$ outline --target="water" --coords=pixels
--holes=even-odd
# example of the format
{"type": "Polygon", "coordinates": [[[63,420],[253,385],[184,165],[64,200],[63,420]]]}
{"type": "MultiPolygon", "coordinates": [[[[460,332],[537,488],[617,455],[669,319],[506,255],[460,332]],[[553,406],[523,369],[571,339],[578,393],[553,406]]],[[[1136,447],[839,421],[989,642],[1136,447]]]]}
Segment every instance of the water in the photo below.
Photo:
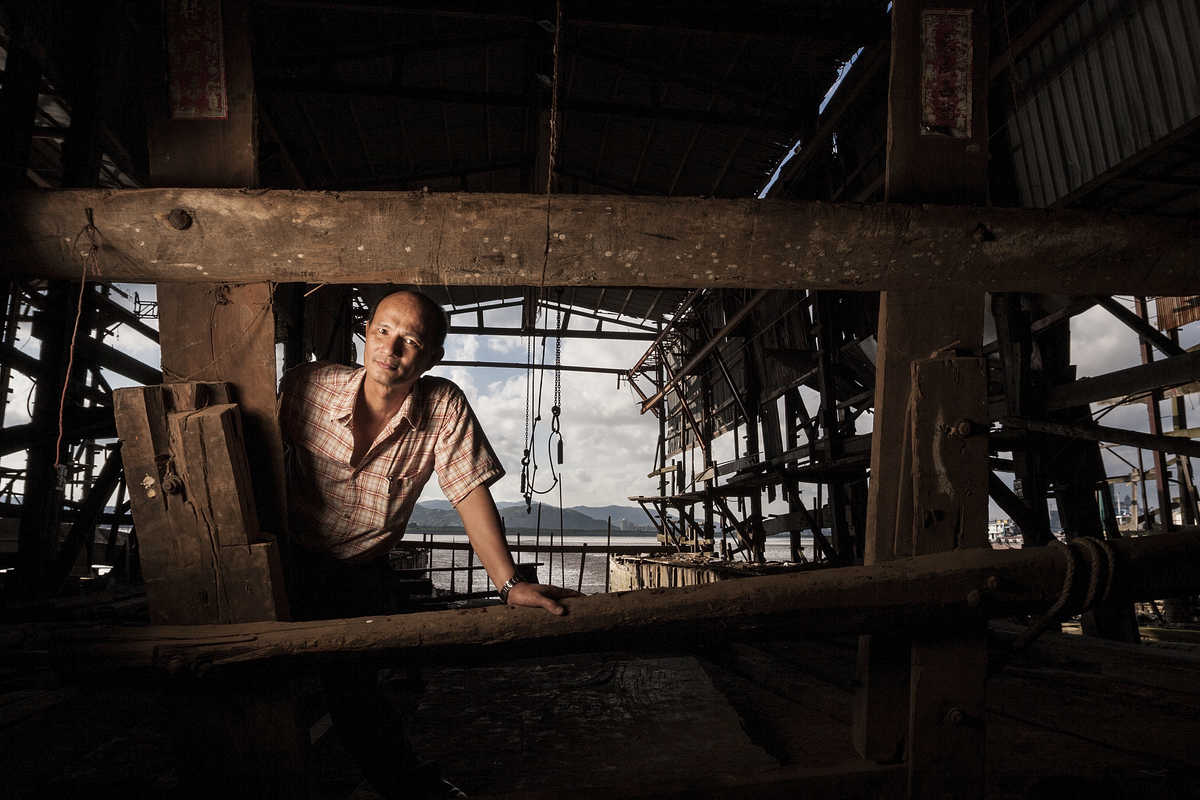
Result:
{"type": "MultiPolygon", "coordinates": [[[[604,592],[608,561],[603,552],[573,553],[551,553],[544,551],[536,554],[539,581],[580,590],[587,594],[604,592]],[[580,583],[581,561],[582,565],[582,587],[580,583]]],[[[613,535],[611,545],[644,547],[647,551],[660,546],[654,533],[613,535]]],[[[790,556],[789,537],[785,534],[767,538],[765,554],[767,561],[787,561],[790,556]]],[[[604,534],[568,534],[561,540],[554,534],[554,544],[581,545],[603,548],[607,542],[604,534]]],[[[433,550],[433,567],[465,567],[468,552],[443,550],[433,550]]],[[[476,592],[493,589],[476,556],[471,590],[476,592]]],[[[439,589],[449,591],[451,587],[451,572],[432,572],[433,585],[439,589]]],[[[466,534],[437,533],[433,538],[435,542],[468,543],[466,534]]],[[[467,590],[467,571],[460,569],[453,575],[454,590],[461,593],[467,590]]],[[[801,537],[805,557],[813,558],[813,544],[809,534],[801,537]]],[[[513,554],[518,563],[533,563],[536,555],[530,551],[513,554]]],[[[519,542],[522,547],[534,545],[535,537],[522,534],[519,542]]],[[[407,542],[422,542],[421,535],[405,536],[407,542]]],[[[518,538],[510,531],[508,538],[510,545],[518,545],[518,538]]],[[[543,534],[539,542],[543,546],[549,545],[549,534],[543,534]]]]}

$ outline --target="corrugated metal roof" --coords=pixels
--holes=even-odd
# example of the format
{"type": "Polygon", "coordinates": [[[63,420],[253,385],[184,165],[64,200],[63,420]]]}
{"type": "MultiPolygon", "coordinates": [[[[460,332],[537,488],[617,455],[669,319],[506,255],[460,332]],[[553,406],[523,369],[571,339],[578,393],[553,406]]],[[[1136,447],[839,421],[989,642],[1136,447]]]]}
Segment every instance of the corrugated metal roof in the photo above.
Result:
{"type": "Polygon", "coordinates": [[[1070,202],[1124,163],[1200,121],[1200,6],[1193,0],[1085,0],[1040,42],[1015,62],[1010,89],[1016,97],[1016,113],[1009,113],[1007,128],[1022,205],[1043,207],[1070,202]]]}

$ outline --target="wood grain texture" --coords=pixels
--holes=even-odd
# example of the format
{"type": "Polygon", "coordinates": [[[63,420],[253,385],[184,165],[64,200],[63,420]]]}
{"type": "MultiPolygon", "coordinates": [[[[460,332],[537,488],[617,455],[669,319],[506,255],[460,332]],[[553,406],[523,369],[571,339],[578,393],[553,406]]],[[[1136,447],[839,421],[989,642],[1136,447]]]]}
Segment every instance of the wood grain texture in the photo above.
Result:
{"type": "Polygon", "coordinates": [[[963,547],[981,547],[987,545],[988,497],[987,390],[986,361],[980,357],[954,357],[922,360],[912,364],[912,471],[914,506],[912,525],[912,554],[920,555],[963,547]],[[974,432],[964,435],[954,428],[961,420],[973,425],[974,432]]]}
{"type": "MultiPolygon", "coordinates": [[[[951,622],[1035,612],[1048,608],[1060,594],[1068,557],[1060,547],[997,551],[968,548],[865,567],[849,567],[711,583],[701,586],[623,592],[567,599],[568,615],[550,618],[542,610],[502,606],[385,616],[303,622],[261,622],[238,625],[157,626],[136,629],[95,626],[52,629],[23,626],[0,630],[12,649],[50,649],[61,669],[83,668],[92,673],[109,667],[185,669],[188,665],[224,665],[282,657],[312,657],[378,651],[403,651],[415,658],[455,662],[501,660],[518,654],[578,652],[764,636],[774,629],[798,633],[944,630],[951,622]],[[983,592],[983,603],[970,600],[995,578],[996,592],[983,592]]],[[[1194,531],[1116,540],[1111,543],[1120,567],[1116,591],[1133,600],[1194,593],[1200,584],[1200,537],[1194,531]]],[[[1076,585],[1065,612],[1076,611],[1087,592],[1086,566],[1076,566],[1076,585]]]]}
{"type": "Polygon", "coordinates": [[[238,408],[236,404],[223,404],[197,410],[173,413],[167,417],[172,452],[189,501],[196,509],[200,520],[208,527],[219,546],[246,545],[259,540],[259,530],[238,408]]]}
{"type": "Polygon", "coordinates": [[[546,205],[541,196],[402,192],[318,192],[164,188],[126,191],[88,190],[15,192],[0,200],[0,247],[7,270],[42,277],[75,278],[79,262],[71,244],[91,207],[103,238],[102,271],[107,280],[158,282],[298,281],[344,283],[375,282],[465,285],[537,285],[545,259],[548,285],[719,286],[869,290],[941,290],[948,286],[1074,294],[1097,293],[1181,294],[1200,286],[1194,255],[1200,245],[1200,227],[1190,221],[1100,213],[954,206],[866,205],[753,200],[555,195],[550,208],[551,249],[546,253],[546,205]],[[182,232],[171,227],[165,218],[175,208],[187,209],[194,222],[182,232]]]}
{"type": "Polygon", "coordinates": [[[271,287],[264,283],[224,287],[201,283],[161,286],[158,295],[160,322],[164,334],[162,340],[162,362],[165,379],[185,384],[200,381],[221,381],[230,384],[229,400],[240,406],[242,433],[251,473],[254,477],[254,503],[263,529],[281,533],[285,518],[282,444],[276,416],[274,329],[271,287]]]}

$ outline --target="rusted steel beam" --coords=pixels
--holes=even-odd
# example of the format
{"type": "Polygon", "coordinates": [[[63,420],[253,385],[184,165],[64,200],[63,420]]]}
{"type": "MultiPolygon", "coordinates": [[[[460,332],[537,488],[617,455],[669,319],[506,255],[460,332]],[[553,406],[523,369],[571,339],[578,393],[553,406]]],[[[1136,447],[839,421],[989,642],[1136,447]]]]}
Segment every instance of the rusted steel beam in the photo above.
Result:
{"type": "Polygon", "coordinates": [[[18,191],[0,198],[0,263],[7,271],[47,278],[76,279],[81,265],[71,246],[91,207],[103,244],[100,260],[104,280],[143,282],[300,281],[338,283],[394,282],[439,285],[539,285],[556,285],[606,286],[808,288],[939,291],[946,287],[1069,294],[1186,294],[1200,282],[1193,254],[1200,248],[1200,228],[1187,219],[1125,216],[1095,211],[882,204],[868,205],[740,199],[735,200],[555,194],[550,205],[550,251],[547,255],[545,196],[471,193],[260,191],[178,188],[174,189],[18,191]]]}
{"type": "MultiPolygon", "coordinates": [[[[547,653],[658,645],[760,635],[764,632],[865,632],[938,630],[987,618],[1042,611],[1054,604],[1063,589],[1069,558],[1075,562],[1065,613],[1078,612],[1091,586],[1106,584],[1107,566],[1096,585],[1090,579],[1098,561],[1058,546],[998,551],[971,548],[876,564],[737,580],[693,587],[636,591],[567,599],[568,615],[553,618],[540,610],[500,606],[452,611],[305,622],[261,622],[231,625],[41,628],[26,626],[0,629],[9,650],[49,649],[60,668],[95,671],[112,668],[157,668],[171,670],[229,665],[281,658],[306,658],[377,651],[404,651],[415,657],[451,662],[506,658],[516,653],[547,653]]],[[[1131,601],[1192,594],[1200,589],[1200,533],[1193,529],[1185,532],[1109,541],[1115,556],[1114,592],[1131,601]]]]}

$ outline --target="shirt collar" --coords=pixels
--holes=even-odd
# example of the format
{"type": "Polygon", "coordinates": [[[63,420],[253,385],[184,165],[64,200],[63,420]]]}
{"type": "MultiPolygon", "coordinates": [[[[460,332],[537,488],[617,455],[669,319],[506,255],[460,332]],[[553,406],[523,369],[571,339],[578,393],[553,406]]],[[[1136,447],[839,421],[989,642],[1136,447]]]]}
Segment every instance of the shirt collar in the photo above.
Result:
{"type": "MultiPolygon", "coordinates": [[[[329,412],[330,419],[349,425],[356,399],[365,378],[365,367],[360,367],[340,391],[336,393],[329,412]]],[[[419,425],[422,415],[420,411],[422,380],[418,379],[397,413],[385,428],[390,431],[400,419],[407,421],[412,429],[416,429],[419,425]]]]}
{"type": "Polygon", "coordinates": [[[354,409],[354,404],[358,393],[362,385],[365,375],[365,367],[359,367],[341,389],[337,390],[329,407],[329,416],[331,420],[339,421],[348,425],[354,409]]]}

